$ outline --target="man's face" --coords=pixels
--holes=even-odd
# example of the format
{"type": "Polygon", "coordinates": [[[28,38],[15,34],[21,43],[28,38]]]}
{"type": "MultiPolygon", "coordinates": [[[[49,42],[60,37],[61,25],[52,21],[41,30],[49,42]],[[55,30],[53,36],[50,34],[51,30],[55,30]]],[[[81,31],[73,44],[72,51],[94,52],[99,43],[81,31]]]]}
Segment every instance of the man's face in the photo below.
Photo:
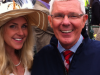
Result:
{"type": "Polygon", "coordinates": [[[82,12],[80,8],[80,5],[78,1],[76,0],[72,0],[68,1],[55,1],[53,7],[53,9],[51,15],[54,15],[51,17],[52,16],[48,16],[48,19],[52,28],[53,28],[54,33],[56,37],[60,42],[62,46],[66,49],[68,49],[72,47],[74,45],[75,45],[79,38],[82,30],[83,27],[84,29],[85,21],[87,20],[88,16],[86,15],[82,15],[83,13],[82,12]],[[64,15],[67,15],[63,18],[60,18],[64,15]],[[81,14],[81,16],[79,16],[80,14],[81,14]],[[69,14],[69,19],[68,17],[69,14]]]}

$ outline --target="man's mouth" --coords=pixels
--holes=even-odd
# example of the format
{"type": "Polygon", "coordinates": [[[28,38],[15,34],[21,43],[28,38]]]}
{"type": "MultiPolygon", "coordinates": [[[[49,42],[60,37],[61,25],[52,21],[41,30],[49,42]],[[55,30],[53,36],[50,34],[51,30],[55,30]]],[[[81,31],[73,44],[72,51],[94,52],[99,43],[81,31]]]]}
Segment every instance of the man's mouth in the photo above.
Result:
{"type": "Polygon", "coordinates": [[[73,31],[74,30],[68,30],[66,31],[60,31],[64,33],[69,33],[73,31]]]}

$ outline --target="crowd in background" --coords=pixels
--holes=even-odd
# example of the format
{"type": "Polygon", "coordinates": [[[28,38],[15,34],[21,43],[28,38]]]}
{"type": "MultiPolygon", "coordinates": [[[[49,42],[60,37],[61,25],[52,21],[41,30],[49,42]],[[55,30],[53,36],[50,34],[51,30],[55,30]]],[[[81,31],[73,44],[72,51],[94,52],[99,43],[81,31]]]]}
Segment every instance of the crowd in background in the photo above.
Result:
{"type": "MultiPolygon", "coordinates": [[[[48,44],[49,44],[50,40],[54,34],[53,31],[53,30],[50,26],[48,22],[48,26],[47,31],[44,31],[40,29],[35,27],[34,30],[35,35],[36,33],[35,39],[36,41],[35,42],[35,46],[34,46],[37,51],[37,52],[43,47],[48,44]],[[36,45],[39,45],[38,48],[36,45]]],[[[88,15],[89,17],[88,11],[89,11],[88,7],[92,9],[90,9],[91,11],[92,18],[91,16],[91,19],[90,17],[91,21],[90,25],[93,26],[100,26],[100,13],[99,15],[100,11],[100,4],[99,0],[84,0],[85,4],[86,12],[88,15]]],[[[28,8],[26,7],[31,8],[33,8],[34,6],[34,8],[42,11],[48,14],[49,16],[50,12],[49,14],[49,9],[50,5],[49,7],[50,0],[42,0],[44,1],[40,0],[14,0],[14,1],[24,8],[28,8]]],[[[99,37],[100,35],[99,36],[100,32],[99,34],[100,30],[99,27],[95,27],[97,28],[93,28],[94,33],[93,33],[95,40],[99,40],[100,41],[99,37]]],[[[89,30],[88,29],[89,25],[88,21],[87,19],[86,24],[85,29],[86,27],[87,32],[88,34],[88,31],[91,31],[89,30]]],[[[0,0],[0,2],[7,3],[5,2],[10,2],[13,0],[0,0]]]]}
{"type": "MultiPolygon", "coordinates": [[[[97,74],[95,75],[100,75],[99,71],[100,65],[99,66],[100,60],[99,61],[100,52],[100,45],[99,47],[100,41],[100,27],[99,29],[100,23],[100,0],[73,0],[63,1],[59,2],[59,0],[12,0],[0,0],[1,5],[8,3],[6,2],[11,2],[15,3],[15,2],[20,6],[27,9],[23,9],[15,10],[15,4],[13,4],[13,10],[1,13],[0,11],[0,39],[3,43],[0,44],[0,56],[0,65],[2,65],[2,67],[0,67],[0,74],[4,75],[8,75],[6,74],[9,73],[9,75],[24,75],[25,72],[25,75],[68,75],[92,75],[97,74]],[[91,10],[91,16],[92,14],[90,26],[98,26],[98,28],[97,29],[93,28],[95,35],[96,33],[95,40],[91,40],[88,36],[87,31],[89,31],[88,28],[86,32],[86,23],[89,28],[88,15],[89,17],[89,10],[91,10]],[[9,38],[14,40],[13,42],[8,40],[10,39],[9,38]],[[16,12],[10,15],[8,14],[12,12],[16,12]],[[70,56],[66,57],[66,56],[70,54],[72,54],[70,56]],[[30,37],[33,35],[34,33],[34,37],[30,37]],[[55,3],[52,5],[53,1],[55,3]],[[6,72],[3,74],[4,70],[6,72]],[[1,56],[2,57],[4,58],[2,60],[1,56]],[[85,1],[85,5],[83,4],[85,1]],[[33,42],[34,40],[34,44],[33,46],[33,42]],[[36,53],[34,56],[34,52],[36,53]],[[89,8],[88,9],[88,10],[85,9],[89,8]],[[20,12],[21,14],[18,13],[20,12]],[[34,45],[34,50],[33,48],[34,45]]],[[[8,7],[10,8],[9,4],[8,7]]]]}

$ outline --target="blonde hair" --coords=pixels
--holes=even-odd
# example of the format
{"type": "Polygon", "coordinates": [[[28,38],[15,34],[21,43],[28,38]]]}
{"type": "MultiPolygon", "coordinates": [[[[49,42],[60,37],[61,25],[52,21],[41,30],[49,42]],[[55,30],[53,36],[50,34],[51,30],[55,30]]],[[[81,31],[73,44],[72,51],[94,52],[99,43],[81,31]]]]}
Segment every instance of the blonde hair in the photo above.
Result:
{"type": "MultiPolygon", "coordinates": [[[[34,56],[33,47],[33,41],[34,43],[33,37],[33,33],[32,28],[30,24],[31,23],[27,23],[29,24],[28,27],[28,35],[26,40],[24,44],[23,43],[23,48],[20,50],[15,50],[17,55],[18,55],[18,58],[19,56],[21,60],[21,64],[25,67],[27,67],[30,72],[32,66],[33,60],[33,54],[34,56]]],[[[11,60],[6,52],[5,47],[3,36],[3,27],[4,26],[0,27],[0,75],[9,75],[9,74],[14,72],[15,65],[14,67],[14,65],[11,61],[11,60]]],[[[28,22],[29,22],[26,15],[25,17],[27,21],[28,22]]]]}
{"type": "MultiPolygon", "coordinates": [[[[83,13],[84,15],[85,13],[85,4],[84,0],[78,0],[80,4],[81,10],[83,13]]],[[[53,9],[53,5],[54,1],[69,1],[67,0],[51,0],[50,3],[50,15],[53,9]]]]}

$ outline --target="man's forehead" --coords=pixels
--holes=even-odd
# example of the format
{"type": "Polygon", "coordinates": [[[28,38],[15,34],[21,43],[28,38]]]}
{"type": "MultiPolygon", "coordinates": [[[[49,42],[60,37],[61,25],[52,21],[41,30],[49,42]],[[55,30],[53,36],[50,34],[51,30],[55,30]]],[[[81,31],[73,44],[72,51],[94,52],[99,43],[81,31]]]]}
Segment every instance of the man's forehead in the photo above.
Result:
{"type": "Polygon", "coordinates": [[[65,7],[70,6],[73,7],[71,6],[76,6],[81,7],[78,5],[80,5],[78,0],[66,0],[68,1],[65,0],[63,1],[56,1],[54,2],[54,6],[60,7],[63,6],[67,6],[65,7]]]}
{"type": "Polygon", "coordinates": [[[61,4],[63,2],[69,3],[70,1],[71,4],[76,3],[78,4],[80,2],[77,0],[55,0],[54,3],[58,3],[61,4]]]}
{"type": "Polygon", "coordinates": [[[53,0],[56,1],[79,1],[77,0],[53,0]]]}
{"type": "MultiPolygon", "coordinates": [[[[77,1],[73,0],[68,0],[70,1],[55,1],[53,7],[53,13],[60,11],[61,12],[66,11],[73,12],[73,11],[80,12],[81,11],[80,8],[80,4],[76,2],[78,1],[76,0],[77,1]]],[[[67,13],[68,12],[66,12],[66,13],[67,13]]]]}

